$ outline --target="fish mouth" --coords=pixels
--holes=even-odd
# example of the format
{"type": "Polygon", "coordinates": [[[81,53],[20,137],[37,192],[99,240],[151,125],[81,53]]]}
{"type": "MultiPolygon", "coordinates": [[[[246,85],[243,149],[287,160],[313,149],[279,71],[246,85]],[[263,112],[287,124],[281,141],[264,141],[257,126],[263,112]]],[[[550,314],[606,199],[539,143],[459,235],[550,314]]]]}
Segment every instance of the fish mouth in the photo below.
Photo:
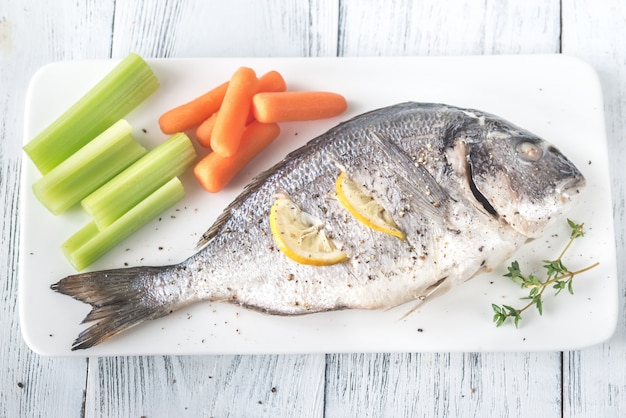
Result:
{"type": "Polygon", "coordinates": [[[575,196],[579,195],[586,186],[586,180],[582,174],[568,179],[561,183],[557,188],[563,202],[572,200],[575,196]]]}
{"type": "Polygon", "coordinates": [[[558,193],[555,199],[555,205],[560,206],[559,213],[565,213],[578,204],[581,196],[587,184],[585,177],[581,174],[563,181],[559,184],[556,189],[558,193]]]}

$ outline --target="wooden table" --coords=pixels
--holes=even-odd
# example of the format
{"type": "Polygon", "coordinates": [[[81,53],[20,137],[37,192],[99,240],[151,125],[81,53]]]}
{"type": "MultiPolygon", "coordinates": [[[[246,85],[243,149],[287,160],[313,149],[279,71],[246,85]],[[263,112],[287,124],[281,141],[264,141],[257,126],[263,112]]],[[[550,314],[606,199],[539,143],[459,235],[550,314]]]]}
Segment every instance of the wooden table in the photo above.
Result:
{"type": "Polygon", "coordinates": [[[455,416],[626,417],[626,334],[623,308],[615,336],[606,343],[574,352],[508,353],[348,354],[335,355],[177,356],[90,358],[45,358],[31,352],[20,336],[17,295],[20,197],[19,180],[22,163],[21,141],[26,87],[33,73],[42,65],[58,60],[120,58],[133,51],[145,57],[306,56],[371,56],[513,54],[563,53],[585,59],[599,72],[604,93],[620,283],[620,307],[624,307],[625,232],[624,221],[626,141],[626,4],[621,0],[547,0],[503,1],[401,0],[315,0],[291,2],[272,0],[191,1],[139,0],[82,1],[0,0],[0,364],[0,417],[144,416],[149,417],[198,416],[330,416],[455,416]]]}

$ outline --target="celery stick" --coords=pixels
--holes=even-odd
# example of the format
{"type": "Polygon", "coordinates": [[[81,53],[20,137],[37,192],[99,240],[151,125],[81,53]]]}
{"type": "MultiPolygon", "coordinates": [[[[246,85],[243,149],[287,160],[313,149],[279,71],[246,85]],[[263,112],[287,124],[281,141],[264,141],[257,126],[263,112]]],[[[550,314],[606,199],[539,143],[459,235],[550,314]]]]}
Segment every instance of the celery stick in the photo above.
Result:
{"type": "Polygon", "coordinates": [[[139,56],[135,54],[130,54],[70,108],[28,143],[24,146],[24,150],[42,174],[47,173],[117,121],[123,118],[156,90],[159,85],[158,81],[147,63],[139,56]]]}
{"type": "Polygon", "coordinates": [[[75,268],[76,264],[70,258],[70,254],[73,254],[78,251],[91,240],[98,235],[99,231],[97,227],[94,222],[89,222],[82,228],[75,233],[63,243],[61,248],[66,256],[70,261],[75,268]]]}
{"type": "Polygon", "coordinates": [[[84,209],[92,218],[101,231],[106,228],[126,212],[173,177],[178,176],[191,167],[196,160],[196,151],[189,138],[183,133],[179,133],[172,136],[155,148],[107,183],[87,197],[81,203],[84,209]]]}
{"type": "Polygon", "coordinates": [[[184,188],[179,179],[175,177],[163,185],[105,229],[100,231],[94,222],[90,222],[62,244],[62,249],[65,255],[76,270],[80,271],[87,267],[125,239],[184,197],[184,188]]]}
{"type": "Polygon", "coordinates": [[[83,199],[147,153],[146,149],[137,142],[132,135],[132,128],[129,123],[124,120],[120,120],[59,165],[36,181],[32,187],[33,192],[39,201],[54,214],[58,215],[83,199]]]}

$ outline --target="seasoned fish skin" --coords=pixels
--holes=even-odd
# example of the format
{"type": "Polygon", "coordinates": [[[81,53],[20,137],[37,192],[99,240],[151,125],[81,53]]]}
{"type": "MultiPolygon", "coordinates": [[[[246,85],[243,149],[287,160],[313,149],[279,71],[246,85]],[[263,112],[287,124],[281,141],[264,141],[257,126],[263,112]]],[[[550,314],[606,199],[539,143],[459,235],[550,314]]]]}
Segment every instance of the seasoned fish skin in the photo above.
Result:
{"type": "Polygon", "coordinates": [[[549,143],[491,114],[439,104],[410,103],[374,110],[343,123],[316,138],[255,179],[223,213],[200,241],[201,249],[190,258],[175,266],[125,269],[68,276],[52,288],[94,306],[86,321],[100,320],[78,337],[73,349],[88,348],[144,320],[164,316],[188,304],[203,300],[224,301],[273,314],[294,315],[341,309],[369,309],[388,308],[414,300],[423,301],[473,277],[477,273],[502,263],[529,238],[536,237],[575,201],[586,183],[577,168],[549,143]],[[327,232],[350,257],[344,262],[328,266],[312,266],[295,263],[279,251],[274,242],[269,228],[269,212],[277,192],[289,195],[303,210],[323,221],[327,232]],[[372,192],[406,234],[406,241],[369,228],[352,217],[334,196],[334,183],[341,170],[372,192]]]}

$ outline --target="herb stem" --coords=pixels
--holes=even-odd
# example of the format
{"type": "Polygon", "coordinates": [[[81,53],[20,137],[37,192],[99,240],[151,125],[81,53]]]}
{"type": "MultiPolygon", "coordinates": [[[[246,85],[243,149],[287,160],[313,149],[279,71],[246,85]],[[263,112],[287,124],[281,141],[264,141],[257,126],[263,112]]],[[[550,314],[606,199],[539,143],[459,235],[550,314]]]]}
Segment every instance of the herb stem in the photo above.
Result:
{"type": "Polygon", "coordinates": [[[522,274],[517,261],[514,261],[508,269],[509,271],[504,277],[508,277],[516,283],[529,290],[529,295],[522,299],[530,299],[529,303],[521,308],[517,309],[507,305],[500,306],[492,303],[492,308],[494,313],[493,322],[498,326],[502,325],[508,318],[512,318],[515,325],[517,327],[521,318],[521,314],[532,306],[536,307],[540,315],[543,313],[543,295],[548,286],[552,286],[556,291],[555,295],[558,295],[563,289],[567,288],[570,294],[574,294],[572,285],[574,277],[590,270],[598,266],[598,261],[584,268],[574,271],[569,271],[561,261],[575,239],[584,236],[583,224],[577,224],[568,219],[568,223],[572,231],[568,241],[559,256],[554,260],[544,260],[545,264],[544,267],[547,271],[545,281],[542,281],[532,274],[528,275],[522,274]]]}
{"type": "Polygon", "coordinates": [[[588,271],[596,267],[601,263],[597,262],[596,262],[586,267],[576,271],[571,272],[569,271],[559,276],[557,276],[545,282],[543,288],[547,287],[547,285],[551,284],[564,279],[566,278],[569,280],[575,276],[588,271]]]}

